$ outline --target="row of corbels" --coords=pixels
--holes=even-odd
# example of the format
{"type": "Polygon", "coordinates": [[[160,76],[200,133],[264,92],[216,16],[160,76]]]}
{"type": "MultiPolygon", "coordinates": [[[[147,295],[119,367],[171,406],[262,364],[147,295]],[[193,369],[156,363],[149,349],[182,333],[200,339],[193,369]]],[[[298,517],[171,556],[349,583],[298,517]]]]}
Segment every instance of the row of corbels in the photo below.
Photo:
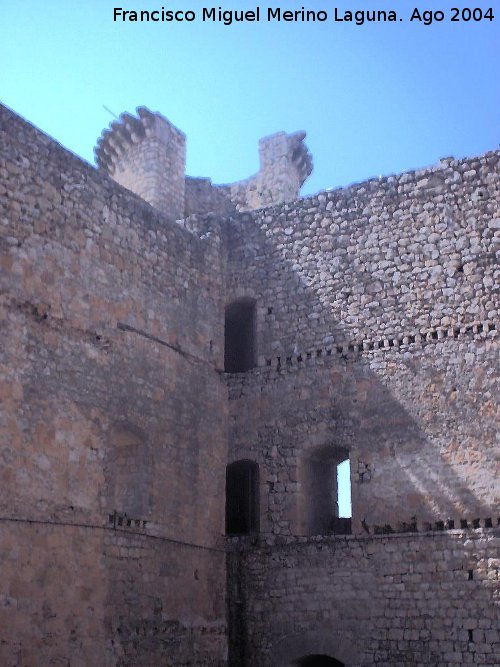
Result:
{"type": "Polygon", "coordinates": [[[380,337],[369,341],[351,342],[343,342],[324,348],[320,348],[289,356],[285,355],[274,358],[266,358],[262,365],[278,369],[284,366],[292,366],[314,359],[339,355],[346,357],[356,353],[378,350],[385,350],[413,345],[424,345],[434,341],[441,341],[447,338],[460,338],[464,336],[474,336],[487,335],[491,332],[496,332],[498,328],[495,322],[486,321],[484,322],[476,322],[465,325],[457,325],[449,327],[438,327],[410,334],[388,338],[380,337]]]}
{"type": "Polygon", "coordinates": [[[500,517],[496,518],[488,517],[483,519],[479,518],[470,519],[466,518],[440,520],[431,522],[417,520],[414,516],[407,522],[401,522],[395,527],[388,524],[381,526],[376,525],[372,527],[368,526],[363,519],[361,523],[365,532],[372,534],[385,534],[415,532],[439,532],[451,530],[486,529],[500,527],[500,517]]]}

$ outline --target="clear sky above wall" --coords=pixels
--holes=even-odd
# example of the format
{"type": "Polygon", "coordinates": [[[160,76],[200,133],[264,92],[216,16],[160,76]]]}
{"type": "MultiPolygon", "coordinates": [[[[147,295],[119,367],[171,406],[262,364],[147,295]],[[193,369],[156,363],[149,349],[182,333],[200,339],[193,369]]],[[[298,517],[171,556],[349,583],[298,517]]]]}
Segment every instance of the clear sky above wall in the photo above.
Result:
{"type": "Polygon", "coordinates": [[[483,13],[493,4],[494,20],[450,22],[452,5],[466,6],[462,0],[427,0],[420,8],[444,11],[445,20],[427,25],[409,19],[418,0],[341,0],[336,4],[328,0],[268,2],[260,4],[262,21],[226,25],[200,20],[202,7],[254,10],[259,2],[235,0],[213,5],[195,0],[89,0],[78,2],[63,0],[0,0],[0,99],[71,150],[93,163],[93,146],[101,131],[112,119],[104,104],[117,114],[143,104],[162,113],[188,135],[188,174],[209,177],[219,184],[247,177],[258,169],[257,142],[260,137],[279,131],[306,130],[316,169],[304,188],[306,193],[435,163],[442,157],[479,154],[498,147],[500,139],[500,6],[492,0],[473,0],[469,6],[482,8],[483,13]],[[190,23],[126,23],[113,21],[113,7],[133,10],[176,9],[196,11],[197,20],[190,23]],[[325,10],[330,17],[324,23],[267,22],[267,8],[325,10]],[[396,10],[398,22],[359,24],[333,21],[335,5],[341,17],[345,10],[396,10]]]}

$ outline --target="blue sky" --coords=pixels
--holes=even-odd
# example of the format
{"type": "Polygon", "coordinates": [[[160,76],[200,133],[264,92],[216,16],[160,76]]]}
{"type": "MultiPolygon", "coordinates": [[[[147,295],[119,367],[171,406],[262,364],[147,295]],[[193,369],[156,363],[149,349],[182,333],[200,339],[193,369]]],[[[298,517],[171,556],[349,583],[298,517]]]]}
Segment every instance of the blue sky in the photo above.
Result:
{"type": "MultiPolygon", "coordinates": [[[[390,24],[370,23],[361,26],[331,21],[323,23],[250,23],[227,26],[199,21],[187,24],[113,22],[113,8],[136,9],[200,9],[212,5],[194,0],[88,0],[79,2],[66,0],[0,0],[0,99],[77,154],[92,162],[94,141],[113,118],[102,108],[105,104],[117,114],[142,104],[161,112],[188,135],[188,174],[211,177],[216,182],[228,182],[246,177],[258,169],[257,142],[260,137],[281,130],[306,130],[316,169],[302,191],[306,194],[375,176],[433,164],[441,157],[474,155],[499,147],[500,86],[499,82],[500,6],[494,21],[449,22],[451,5],[465,6],[462,0],[427,0],[422,5],[408,0],[313,0],[260,3],[261,7],[321,9],[332,15],[336,5],[342,15],[345,9],[395,9],[405,21],[390,24]],[[445,10],[445,21],[427,26],[408,20],[414,6],[445,10]]],[[[254,9],[259,2],[234,0],[214,5],[229,9],[254,9]]],[[[473,0],[472,5],[486,10],[493,1],[473,0]]]]}

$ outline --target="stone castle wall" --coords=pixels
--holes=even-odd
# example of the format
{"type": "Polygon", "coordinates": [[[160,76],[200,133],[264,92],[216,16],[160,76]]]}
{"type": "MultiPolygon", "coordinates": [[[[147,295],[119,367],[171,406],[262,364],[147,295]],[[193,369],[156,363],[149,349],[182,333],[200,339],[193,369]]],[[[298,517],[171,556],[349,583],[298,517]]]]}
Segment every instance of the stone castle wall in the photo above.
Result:
{"type": "Polygon", "coordinates": [[[224,251],[215,232],[201,239],[181,228],[2,108],[0,118],[1,143],[2,353],[2,477],[0,501],[2,544],[9,546],[3,562],[2,613],[0,652],[2,665],[141,665],[151,664],[168,647],[168,665],[190,664],[194,653],[199,664],[223,665],[225,652],[224,559],[221,539],[224,529],[224,472],[227,455],[226,388],[221,382],[224,291],[220,272],[224,251]]]}
{"type": "Polygon", "coordinates": [[[229,562],[230,608],[230,664],[287,667],[306,655],[327,654],[352,667],[374,665],[496,665],[500,657],[498,629],[498,577],[499,465],[496,439],[498,368],[498,272],[495,260],[499,231],[498,153],[478,159],[443,162],[438,168],[372,181],[233,219],[229,229],[228,294],[234,299],[251,296],[257,302],[257,368],[228,377],[230,404],[230,461],[249,458],[259,464],[261,537],[234,539],[235,551],[229,562]],[[311,489],[306,475],[310,456],[327,451],[348,453],[351,465],[352,529],[357,537],[327,537],[310,523],[311,489]],[[468,526],[466,533],[448,529],[468,526]]]}
{"type": "Polygon", "coordinates": [[[185,184],[185,205],[184,212],[186,217],[194,215],[202,215],[208,212],[215,212],[220,215],[230,215],[235,214],[237,210],[235,203],[231,200],[230,193],[230,186],[219,186],[212,184],[211,179],[207,178],[198,178],[186,177],[185,184]]]}
{"type": "Polygon", "coordinates": [[[304,487],[304,467],[309,456],[322,447],[347,451],[350,458],[353,531],[359,534],[380,532],[387,525],[397,531],[414,522],[421,528],[451,519],[458,528],[465,519],[470,526],[477,518],[482,526],[489,517],[495,524],[499,505],[495,399],[496,387],[495,368],[497,354],[482,341],[475,341],[479,351],[471,357],[474,363],[467,365],[459,355],[470,354],[468,344],[450,344],[425,348],[410,355],[397,351],[371,353],[361,362],[351,362],[340,359],[312,359],[300,368],[284,367],[279,371],[254,371],[249,377],[230,379],[230,460],[249,459],[257,461],[260,467],[261,530],[265,533],[311,535],[302,516],[312,502],[304,487]]]}
{"type": "MultiPolygon", "coordinates": [[[[499,654],[493,619],[498,610],[498,452],[494,440],[498,324],[494,255],[498,234],[498,153],[461,161],[444,160],[438,168],[373,181],[248,213],[240,210],[292,197],[278,176],[286,171],[296,187],[311,165],[301,135],[278,135],[267,157],[262,143],[261,166],[276,176],[276,199],[257,201],[203,179],[186,179],[184,195],[161,213],[0,106],[0,224],[3,344],[0,357],[2,412],[0,523],[4,588],[0,592],[0,663],[9,665],[96,665],[227,665],[227,632],[231,643],[230,665],[288,665],[295,657],[285,647],[316,653],[320,648],[349,665],[404,664],[495,664],[499,654]],[[316,535],[310,512],[318,500],[310,483],[310,459],[324,454],[351,459],[354,537],[316,535]],[[223,540],[225,467],[236,459],[254,459],[260,466],[260,536],[230,541],[226,616],[226,546],[223,540]],[[224,374],[224,306],[240,299],[255,299],[257,364],[247,373],[224,374]],[[176,224],[171,221],[180,200],[191,217],[176,224]]],[[[102,148],[101,167],[108,171],[119,159],[102,148]]],[[[147,145],[135,141],[136,119],[129,119],[131,146],[147,145]]]]}
{"type": "Polygon", "coordinates": [[[381,665],[451,667],[458,665],[496,666],[500,660],[500,638],[498,625],[499,537],[482,531],[468,532],[453,531],[444,533],[356,538],[324,537],[311,540],[291,539],[281,544],[273,543],[235,551],[231,556],[233,615],[234,619],[230,662],[235,667],[250,664],[260,667],[288,667],[304,656],[315,654],[331,655],[351,667],[381,665]]]}
{"type": "Polygon", "coordinates": [[[492,322],[499,313],[491,292],[495,283],[499,190],[499,153],[490,153],[482,157],[459,161],[446,160],[436,168],[377,179],[243,216],[232,228],[229,285],[255,291],[261,307],[260,367],[269,359],[284,358],[343,344],[359,345],[382,342],[382,346],[414,342],[403,339],[444,329],[439,336],[446,337],[450,328],[492,322]]]}
{"type": "Polygon", "coordinates": [[[304,534],[304,460],[320,446],[348,451],[351,464],[354,531],[363,533],[415,522],[428,523],[492,518],[498,510],[496,416],[498,300],[493,285],[499,283],[494,251],[498,242],[498,153],[475,159],[443,162],[436,168],[368,182],[246,215],[232,221],[229,233],[228,292],[234,299],[246,295],[256,298],[258,369],[229,378],[231,420],[230,459],[253,458],[261,467],[262,529],[279,534],[304,534]]]}
{"type": "Polygon", "coordinates": [[[0,663],[6,667],[42,667],[46,665],[84,667],[90,664],[107,666],[135,667],[139,665],[226,665],[226,634],[223,573],[225,556],[217,550],[194,549],[190,546],[153,537],[142,530],[66,523],[52,520],[42,521],[8,520],[3,516],[0,525],[0,538],[2,545],[2,590],[0,596],[0,663]]]}

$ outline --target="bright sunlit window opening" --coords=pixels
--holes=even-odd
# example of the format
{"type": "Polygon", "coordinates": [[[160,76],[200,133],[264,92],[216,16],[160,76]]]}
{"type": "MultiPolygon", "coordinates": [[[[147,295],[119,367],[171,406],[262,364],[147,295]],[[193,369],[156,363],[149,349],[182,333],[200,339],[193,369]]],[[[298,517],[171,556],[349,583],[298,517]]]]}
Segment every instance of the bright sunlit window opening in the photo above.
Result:
{"type": "Polygon", "coordinates": [[[339,517],[346,518],[352,518],[351,492],[350,469],[350,463],[349,458],[337,465],[337,478],[338,500],[338,507],[339,517]]]}

